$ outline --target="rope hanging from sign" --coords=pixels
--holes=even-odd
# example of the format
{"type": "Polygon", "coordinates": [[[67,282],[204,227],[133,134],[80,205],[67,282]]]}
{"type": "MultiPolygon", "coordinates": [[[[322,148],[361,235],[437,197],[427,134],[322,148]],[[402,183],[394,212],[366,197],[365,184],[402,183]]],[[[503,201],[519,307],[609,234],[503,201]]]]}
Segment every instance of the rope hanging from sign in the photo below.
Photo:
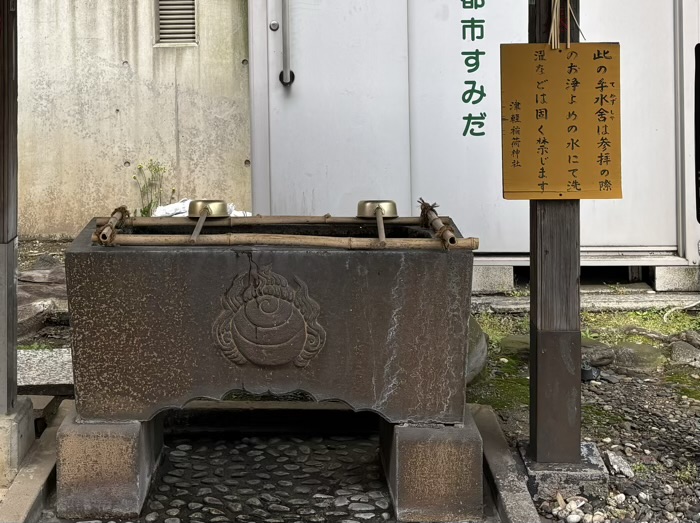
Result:
{"type": "MultiPolygon", "coordinates": [[[[553,49],[561,49],[561,0],[551,0],[552,9],[551,12],[551,22],[549,38],[549,43],[553,49]]],[[[578,21],[571,5],[571,0],[566,0],[566,47],[568,50],[571,46],[571,21],[573,16],[574,21],[580,32],[580,27],[578,21]]]]}
{"type": "Polygon", "coordinates": [[[559,48],[560,26],[560,0],[551,0],[551,21],[549,39],[549,43],[553,50],[559,48]]]}

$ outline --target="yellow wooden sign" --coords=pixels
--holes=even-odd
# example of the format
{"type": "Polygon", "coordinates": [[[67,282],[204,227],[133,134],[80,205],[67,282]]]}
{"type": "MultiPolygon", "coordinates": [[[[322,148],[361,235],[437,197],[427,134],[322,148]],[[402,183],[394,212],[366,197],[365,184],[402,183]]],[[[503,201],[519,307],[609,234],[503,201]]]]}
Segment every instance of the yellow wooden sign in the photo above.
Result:
{"type": "Polygon", "coordinates": [[[517,200],[560,199],[622,199],[620,108],[620,44],[583,43],[573,45],[568,49],[554,50],[546,44],[505,44],[501,46],[503,176],[504,198],[517,200]]]}

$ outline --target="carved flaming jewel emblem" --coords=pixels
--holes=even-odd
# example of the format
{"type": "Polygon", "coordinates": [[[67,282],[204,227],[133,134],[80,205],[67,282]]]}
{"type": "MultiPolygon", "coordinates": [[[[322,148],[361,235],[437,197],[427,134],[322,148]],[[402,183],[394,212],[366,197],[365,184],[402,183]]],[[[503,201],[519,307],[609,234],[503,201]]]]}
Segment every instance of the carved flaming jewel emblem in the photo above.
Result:
{"type": "Polygon", "coordinates": [[[284,277],[271,271],[270,265],[259,269],[253,268],[248,272],[238,275],[222,298],[223,310],[213,325],[213,335],[223,355],[238,366],[248,362],[262,366],[280,366],[293,361],[297,367],[305,367],[325,345],[326,333],[317,320],[321,308],[308,294],[307,285],[295,276],[296,288],[292,287],[284,277]]]}

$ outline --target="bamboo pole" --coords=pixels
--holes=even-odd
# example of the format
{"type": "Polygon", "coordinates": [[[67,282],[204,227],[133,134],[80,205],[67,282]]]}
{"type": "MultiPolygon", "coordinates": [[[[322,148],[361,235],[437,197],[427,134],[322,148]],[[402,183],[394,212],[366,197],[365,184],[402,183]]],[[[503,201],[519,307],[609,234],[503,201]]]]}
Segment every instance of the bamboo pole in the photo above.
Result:
{"type": "Polygon", "coordinates": [[[436,203],[430,204],[421,198],[418,201],[421,207],[421,224],[426,227],[432,228],[435,234],[442,242],[445,249],[456,244],[456,238],[452,228],[449,224],[445,224],[435,211],[435,208],[439,206],[436,203]]]}
{"type": "Polygon", "coordinates": [[[118,225],[128,216],[128,212],[124,206],[116,209],[103,227],[98,231],[100,243],[108,243],[114,234],[118,225]]]}
{"type": "Polygon", "coordinates": [[[440,217],[432,209],[427,212],[427,217],[432,228],[443,243],[445,245],[454,246],[457,242],[456,238],[450,228],[444,224],[440,217]]]}
{"type": "MultiPolygon", "coordinates": [[[[227,227],[257,225],[307,225],[320,224],[343,225],[370,225],[377,223],[372,219],[365,219],[353,217],[307,216],[256,216],[249,217],[209,218],[206,223],[208,227],[227,227]]],[[[175,226],[193,226],[197,223],[194,218],[180,217],[130,217],[123,220],[123,227],[131,228],[146,227],[175,226]]],[[[401,226],[421,226],[421,219],[417,217],[400,217],[386,220],[387,224],[401,226]]],[[[105,225],[110,218],[98,217],[96,221],[97,228],[105,225]]],[[[439,217],[446,224],[453,224],[450,217],[439,217]]]]}
{"type": "MultiPolygon", "coordinates": [[[[270,234],[228,234],[200,235],[195,246],[240,246],[269,245],[293,247],[334,248],[341,249],[356,250],[444,250],[443,241],[438,238],[412,239],[388,239],[382,242],[375,238],[346,238],[319,236],[287,235],[270,234]]],[[[190,235],[156,235],[124,234],[116,233],[112,245],[119,246],[194,246],[190,241],[190,235]]],[[[467,250],[476,250],[479,246],[479,238],[460,238],[455,241],[451,248],[467,250]]],[[[93,234],[93,242],[98,242],[97,234],[93,234]]]]}

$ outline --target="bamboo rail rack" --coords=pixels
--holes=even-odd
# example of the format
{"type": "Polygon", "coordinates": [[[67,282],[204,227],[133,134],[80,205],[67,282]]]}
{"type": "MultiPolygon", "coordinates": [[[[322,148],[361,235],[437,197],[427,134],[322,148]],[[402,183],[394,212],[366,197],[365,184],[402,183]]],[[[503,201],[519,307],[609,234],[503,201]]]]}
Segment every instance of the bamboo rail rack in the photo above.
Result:
{"type": "MultiPolygon", "coordinates": [[[[208,235],[200,235],[196,244],[190,243],[191,235],[140,235],[117,233],[110,244],[116,246],[242,246],[271,245],[297,247],[332,248],[351,250],[399,250],[403,249],[418,250],[445,250],[442,239],[438,238],[412,239],[389,239],[382,241],[376,238],[346,238],[322,236],[289,235],[275,234],[246,234],[231,233],[208,235]]],[[[479,238],[457,238],[454,244],[449,245],[451,249],[470,250],[476,250],[479,246],[479,238]]],[[[93,242],[98,242],[99,238],[95,232],[92,237],[93,242]]]]}
{"type": "MultiPolygon", "coordinates": [[[[323,224],[376,226],[376,220],[351,217],[311,216],[255,216],[247,217],[209,218],[206,222],[206,227],[227,227],[257,225],[304,225],[323,224]]],[[[161,217],[157,218],[145,217],[127,217],[122,220],[122,227],[130,228],[167,226],[195,226],[196,220],[185,217],[161,217]]],[[[386,225],[418,226],[422,224],[420,217],[400,217],[385,220],[386,225]]],[[[105,217],[96,218],[96,226],[101,227],[108,223],[111,218],[105,217]]],[[[448,217],[439,217],[446,224],[451,224],[452,220],[448,217]]]]}

